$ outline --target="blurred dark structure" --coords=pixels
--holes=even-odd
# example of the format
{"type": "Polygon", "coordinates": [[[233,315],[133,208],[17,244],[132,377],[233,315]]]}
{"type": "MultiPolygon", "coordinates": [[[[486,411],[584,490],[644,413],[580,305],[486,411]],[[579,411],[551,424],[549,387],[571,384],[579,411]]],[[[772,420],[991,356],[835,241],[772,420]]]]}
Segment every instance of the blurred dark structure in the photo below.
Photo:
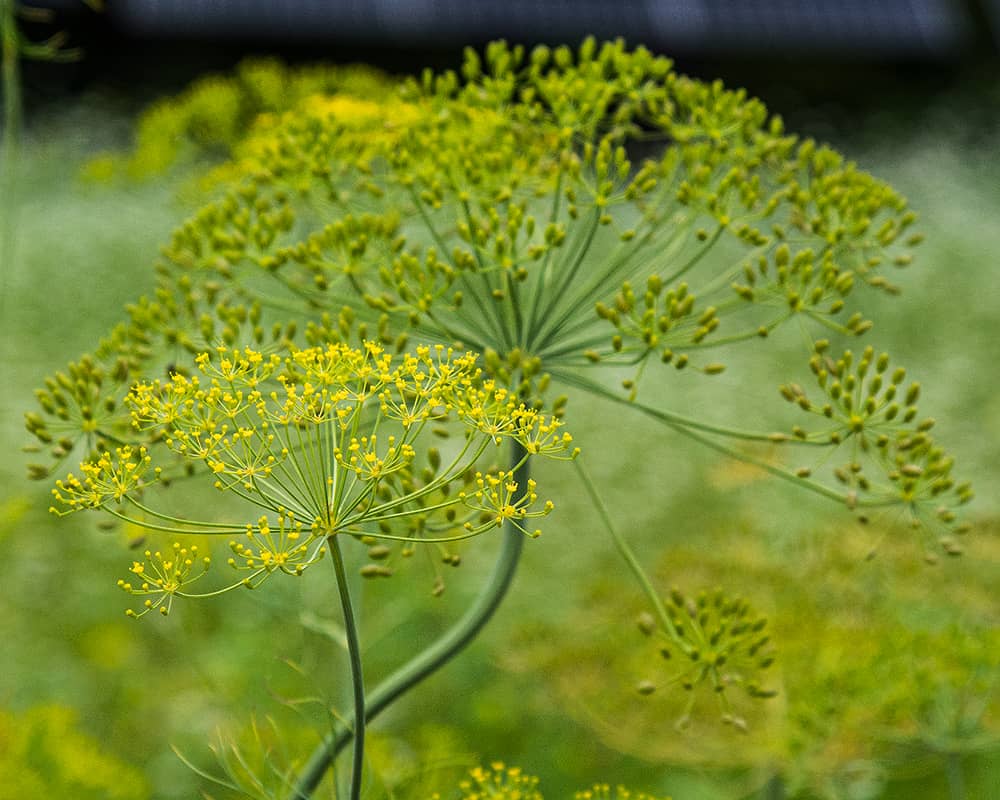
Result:
{"type": "Polygon", "coordinates": [[[498,38],[575,40],[592,33],[603,38],[620,36],[658,48],[691,53],[742,51],[765,51],[772,48],[917,55],[947,55],[966,44],[971,21],[962,5],[946,0],[703,0],[121,0],[108,8],[110,16],[124,29],[138,34],[226,37],[245,37],[303,41],[320,38],[403,45],[452,45],[498,38]]]}
{"type": "MultiPolygon", "coordinates": [[[[287,42],[329,41],[412,47],[437,47],[505,38],[521,41],[573,41],[591,33],[601,38],[620,37],[684,54],[762,53],[776,48],[796,52],[947,57],[958,53],[985,34],[1000,42],[1000,0],[110,0],[105,14],[109,23],[130,35],[269,40],[287,42]],[[991,31],[976,31],[985,23],[991,31]]],[[[41,0],[41,4],[68,11],[77,0],[41,0]]]]}
{"type": "Polygon", "coordinates": [[[80,0],[24,0],[24,5],[53,9],[55,18],[35,33],[40,38],[55,28],[66,30],[86,55],[78,65],[26,64],[24,76],[29,105],[41,105],[92,87],[109,88],[136,109],[158,95],[174,92],[205,71],[226,71],[247,55],[275,55],[289,61],[367,62],[396,73],[413,73],[425,67],[457,67],[464,45],[479,46],[498,37],[525,44],[576,43],[591,33],[599,39],[620,38],[674,57],[680,70],[700,77],[722,77],[728,84],[744,86],[798,123],[788,109],[820,110],[824,118],[818,135],[830,135],[823,127],[850,128],[850,109],[881,109],[888,95],[895,108],[913,109],[912,117],[936,95],[958,89],[972,98],[973,113],[1000,117],[1000,0],[106,0],[103,12],[95,13],[80,0]]]}

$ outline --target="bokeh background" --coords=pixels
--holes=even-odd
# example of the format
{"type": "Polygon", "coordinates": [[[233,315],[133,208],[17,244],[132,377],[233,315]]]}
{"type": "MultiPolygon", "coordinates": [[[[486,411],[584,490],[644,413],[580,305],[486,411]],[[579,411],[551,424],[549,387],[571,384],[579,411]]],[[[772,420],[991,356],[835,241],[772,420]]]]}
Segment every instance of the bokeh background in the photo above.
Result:
{"type": "MultiPolygon", "coordinates": [[[[725,585],[769,613],[779,656],[779,697],[749,714],[750,730],[743,735],[706,718],[682,734],[673,727],[682,705],[669,691],[640,697],[637,682],[658,677],[663,664],[633,623],[644,604],[569,471],[543,471],[559,507],[542,539],[530,543],[511,598],[475,645],[373,725],[371,796],[428,797],[478,762],[501,759],[539,777],[546,798],[565,798],[599,780],[681,800],[800,797],[983,800],[1000,797],[1000,565],[998,477],[1000,378],[995,352],[1000,335],[1000,60],[1000,3],[937,0],[592,2],[292,2],[125,0],[100,11],[60,0],[51,19],[35,15],[21,24],[32,39],[64,30],[81,55],[70,63],[25,63],[22,79],[27,114],[16,196],[0,196],[0,213],[16,221],[13,257],[0,266],[0,667],[0,797],[157,798],[230,797],[183,763],[174,750],[202,770],[219,771],[211,751],[238,741],[250,760],[261,758],[256,738],[276,762],[306,753],[322,728],[323,706],[345,707],[344,656],[330,585],[318,577],[194,606],[138,625],[126,619],[115,581],[129,564],[128,531],[102,531],[85,518],[58,522],[47,515],[49,486],[27,481],[22,417],[43,377],[87,349],[122,316],[122,307],[153,286],[151,265],[171,230],[197,206],[196,178],[217,155],[210,152],[143,180],[104,174],[95,156],[129,151],[141,109],[209,72],[229,73],[249,55],[289,63],[366,63],[396,75],[459,65],[462,46],[501,37],[530,44],[621,36],[677,58],[679,71],[749,89],[785,118],[789,130],[829,142],[908,196],[927,237],[914,268],[900,275],[903,295],[872,302],[873,339],[924,384],[924,405],[978,493],[964,556],[929,566],[922,541],[891,525],[862,529],[839,509],[598,403],[573,402],[571,424],[615,516],[663,589],[725,585]]],[[[461,612],[491,562],[487,545],[470,549],[442,598],[430,597],[431,571],[419,569],[362,590],[370,674],[382,675],[461,612]]],[[[679,410],[708,407],[721,420],[776,402],[794,342],[702,386],[675,378],[656,387],[679,410]]]]}

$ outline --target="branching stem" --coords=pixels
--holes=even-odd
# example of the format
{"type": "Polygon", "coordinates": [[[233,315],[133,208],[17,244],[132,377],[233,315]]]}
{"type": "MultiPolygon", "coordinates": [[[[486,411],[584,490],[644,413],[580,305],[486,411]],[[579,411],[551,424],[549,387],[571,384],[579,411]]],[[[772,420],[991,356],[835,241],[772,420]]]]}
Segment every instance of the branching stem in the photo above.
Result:
{"type": "MultiPolygon", "coordinates": [[[[393,702],[457,655],[472,641],[489,621],[505,597],[514,577],[525,537],[509,520],[504,527],[502,545],[492,574],[473,604],[459,621],[432,644],[377,685],[365,698],[364,724],[368,723],[393,702]]],[[[289,800],[308,800],[319,785],[336,756],[352,739],[351,725],[361,730],[355,719],[348,719],[348,726],[339,726],[318,745],[303,770],[289,800]]],[[[525,450],[521,445],[513,442],[510,463],[514,469],[514,479],[520,487],[526,487],[530,472],[525,450]]]]}
{"type": "MultiPolygon", "coordinates": [[[[553,372],[554,377],[586,390],[593,394],[632,408],[660,422],[681,434],[725,455],[760,468],[773,475],[839,503],[845,503],[845,495],[824,485],[800,476],[777,465],[731,448],[704,435],[695,428],[729,436],[737,434],[738,432],[701,423],[664,411],[630,401],[598,384],[569,373],[553,372]]],[[[739,438],[752,439],[756,438],[756,433],[739,434],[739,438]]],[[[790,438],[786,444],[814,444],[790,438]]],[[[877,503],[866,503],[858,505],[877,505],[877,503]]]]}

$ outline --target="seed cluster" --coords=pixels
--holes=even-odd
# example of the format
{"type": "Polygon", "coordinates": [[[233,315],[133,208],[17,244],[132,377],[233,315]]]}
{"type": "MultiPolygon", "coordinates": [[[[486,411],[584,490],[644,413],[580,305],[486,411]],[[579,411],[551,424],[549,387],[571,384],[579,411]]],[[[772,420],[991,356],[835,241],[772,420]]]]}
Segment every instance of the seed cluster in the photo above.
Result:
{"type": "MultiPolygon", "coordinates": [[[[659,625],[652,615],[644,613],[638,622],[641,633],[657,638],[660,654],[670,675],[665,685],[680,685],[689,695],[687,711],[677,723],[680,728],[686,727],[696,699],[696,690],[703,686],[709,687],[719,702],[723,721],[741,730],[746,730],[746,721],[733,711],[729,693],[732,688],[741,688],[749,698],[771,698],[777,693],[762,686],[763,676],[775,661],[766,619],[755,612],[745,599],[729,597],[720,589],[691,598],[674,588],[665,607],[667,616],[666,625],[659,625]]],[[[638,692],[649,695],[659,686],[652,680],[639,683],[638,692]]]]}
{"type": "MultiPolygon", "coordinates": [[[[905,367],[892,367],[889,355],[867,346],[858,357],[850,349],[835,359],[828,354],[829,342],[820,339],[809,364],[822,399],[815,402],[798,383],[780,386],[781,395],[822,423],[822,429],[811,431],[797,425],[792,428],[793,437],[798,441],[825,444],[850,452],[850,461],[832,469],[836,481],[847,489],[844,502],[864,515],[873,507],[902,507],[915,523],[932,523],[929,528],[942,527],[949,533],[962,533],[968,528],[957,521],[956,508],[969,502],[974,497],[970,484],[957,482],[952,474],[954,461],[930,434],[936,422],[931,418],[921,418],[917,404],[921,393],[920,382],[908,381],[905,367]]],[[[947,552],[956,556],[961,551],[948,534],[940,542],[947,552]]],[[[806,474],[812,470],[807,467],[799,471],[806,474]]]]}

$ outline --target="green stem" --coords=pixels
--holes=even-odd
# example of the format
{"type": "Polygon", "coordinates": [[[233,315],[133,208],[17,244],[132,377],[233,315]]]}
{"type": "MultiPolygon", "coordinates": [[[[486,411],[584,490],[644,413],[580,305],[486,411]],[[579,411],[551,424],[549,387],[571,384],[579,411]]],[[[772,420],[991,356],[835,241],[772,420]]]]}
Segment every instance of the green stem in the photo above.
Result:
{"type": "Polygon", "coordinates": [[[535,332],[529,332],[529,339],[533,345],[538,342],[538,348],[543,349],[576,309],[571,306],[568,310],[563,312],[554,325],[547,326],[546,322],[553,319],[561,302],[572,286],[580,267],[583,263],[600,226],[601,210],[595,208],[590,224],[586,232],[585,237],[575,254],[568,268],[562,276],[558,287],[552,292],[552,299],[548,304],[544,314],[539,322],[539,331],[535,332]]]}
{"type": "MultiPolygon", "coordinates": [[[[528,323],[525,329],[524,339],[519,343],[523,347],[528,347],[532,344],[531,338],[536,330],[537,322],[537,317],[549,278],[549,272],[554,248],[549,246],[537,271],[533,289],[530,293],[530,308],[528,314],[528,323]]],[[[549,219],[549,224],[554,224],[558,221],[563,182],[565,173],[560,169],[552,198],[552,204],[549,219]]]]}
{"type": "MultiPolygon", "coordinates": [[[[22,120],[22,101],[19,68],[19,40],[15,17],[15,0],[0,0],[0,56],[2,60],[3,114],[3,129],[2,152],[0,156],[0,197],[4,198],[0,212],[0,265],[3,265],[1,282],[5,282],[13,267],[16,223],[15,218],[18,211],[17,186],[17,176],[22,120]]],[[[7,293],[0,282],[0,308],[7,293]]]]}
{"type": "Polygon", "coordinates": [[[959,754],[955,752],[948,752],[946,755],[946,769],[947,781],[949,789],[949,797],[953,800],[965,800],[966,796],[965,788],[964,771],[959,754]]]}
{"type": "MultiPolygon", "coordinates": [[[[593,393],[619,403],[627,405],[659,419],[667,424],[683,426],[704,432],[742,440],[775,443],[774,433],[736,429],[703,422],[676,413],[650,407],[638,402],[625,399],[599,385],[573,375],[559,371],[554,371],[553,376],[568,383],[579,386],[593,393]]],[[[782,443],[793,445],[829,446],[829,441],[802,440],[790,437],[782,443]]]]}
{"type": "Polygon", "coordinates": [[[353,753],[351,780],[350,800],[360,800],[364,761],[364,743],[366,722],[365,705],[366,700],[364,689],[361,655],[355,616],[353,611],[342,553],[336,535],[330,535],[328,539],[337,581],[344,620],[349,655],[354,698],[353,753]]]}
{"type": "Polygon", "coordinates": [[[763,788],[761,794],[761,800],[785,800],[786,796],[784,782],[780,773],[775,773],[767,782],[763,788]]]}
{"type": "MultiPolygon", "coordinates": [[[[707,447],[737,460],[757,467],[775,476],[839,503],[844,503],[846,498],[840,493],[826,486],[799,476],[783,468],[741,452],[715,441],[693,429],[692,421],[668,412],[662,411],[627,400],[598,384],[568,373],[553,372],[553,377],[586,390],[596,395],[630,407],[662,423],[681,434],[707,447]]],[[[728,435],[733,435],[720,428],[711,432],[728,435]]],[[[799,443],[799,440],[788,439],[787,444],[799,443]]],[[[710,426],[698,423],[699,428],[704,429],[710,426]]]]}
{"type": "MultiPolygon", "coordinates": [[[[437,640],[385,679],[367,695],[364,721],[369,722],[398,698],[425,678],[447,663],[471,643],[491,618],[505,597],[514,577],[525,537],[518,528],[509,522],[504,526],[502,546],[491,576],[474,603],[458,622],[437,640]]],[[[352,733],[348,727],[338,727],[318,745],[303,770],[289,800],[308,800],[321,782],[336,755],[351,741],[352,733]]],[[[526,488],[530,472],[524,448],[515,442],[511,455],[511,466],[517,465],[514,479],[519,485],[526,488]]]]}
{"type": "Polygon", "coordinates": [[[582,458],[578,456],[573,462],[584,486],[616,547],[641,587],[653,608],[664,630],[676,644],[687,652],[692,646],[682,638],[668,612],[661,598],[631,547],[614,525],[601,496],[582,462],[582,458]]]}

